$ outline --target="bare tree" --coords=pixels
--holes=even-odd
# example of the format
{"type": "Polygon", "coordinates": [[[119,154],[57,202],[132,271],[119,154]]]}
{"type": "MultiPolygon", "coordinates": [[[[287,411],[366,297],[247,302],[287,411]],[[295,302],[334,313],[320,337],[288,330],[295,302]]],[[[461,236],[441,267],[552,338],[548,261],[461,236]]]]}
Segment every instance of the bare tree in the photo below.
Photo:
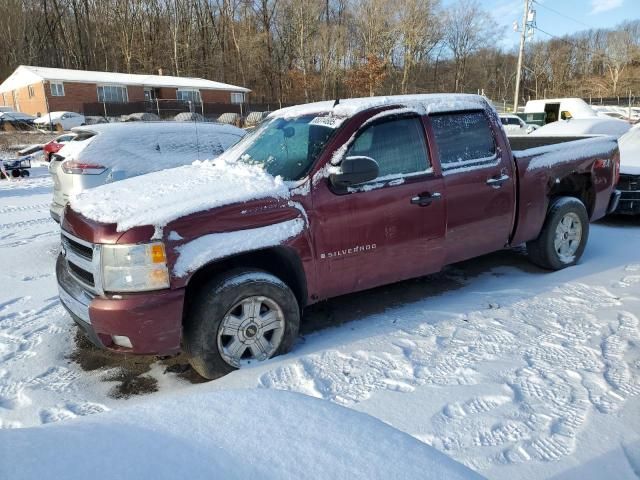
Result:
{"type": "Polygon", "coordinates": [[[481,8],[479,3],[475,0],[458,0],[447,12],[444,39],[453,56],[454,66],[454,82],[453,87],[456,92],[463,90],[468,59],[481,48],[489,46],[498,37],[497,26],[489,14],[481,8]]]}

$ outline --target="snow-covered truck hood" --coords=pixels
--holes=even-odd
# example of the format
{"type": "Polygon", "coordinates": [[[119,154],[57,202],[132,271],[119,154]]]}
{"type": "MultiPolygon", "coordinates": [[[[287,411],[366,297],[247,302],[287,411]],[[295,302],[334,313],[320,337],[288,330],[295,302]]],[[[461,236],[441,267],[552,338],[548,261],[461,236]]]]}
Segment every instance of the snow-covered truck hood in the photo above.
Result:
{"type": "Polygon", "coordinates": [[[156,172],[128,179],[88,190],[71,199],[70,203],[71,209],[87,218],[96,222],[116,225],[117,232],[123,232],[135,227],[149,225],[160,229],[176,219],[192,214],[231,204],[266,198],[288,199],[290,195],[289,186],[279,177],[274,177],[265,172],[261,167],[220,160],[199,162],[189,165],[156,172]]]}

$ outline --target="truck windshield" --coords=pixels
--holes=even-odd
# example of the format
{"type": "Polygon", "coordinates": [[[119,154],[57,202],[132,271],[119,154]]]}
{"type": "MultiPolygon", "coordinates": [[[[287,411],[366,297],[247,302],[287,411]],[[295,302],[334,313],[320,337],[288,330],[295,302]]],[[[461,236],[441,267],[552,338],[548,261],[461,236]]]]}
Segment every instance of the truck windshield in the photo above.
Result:
{"type": "Polygon", "coordinates": [[[280,118],[268,119],[230,151],[229,155],[235,156],[239,161],[256,165],[262,165],[267,172],[274,176],[280,176],[285,180],[298,180],[306,175],[312,165],[336,130],[331,126],[312,122],[319,117],[312,115],[293,118],[280,118]]]}

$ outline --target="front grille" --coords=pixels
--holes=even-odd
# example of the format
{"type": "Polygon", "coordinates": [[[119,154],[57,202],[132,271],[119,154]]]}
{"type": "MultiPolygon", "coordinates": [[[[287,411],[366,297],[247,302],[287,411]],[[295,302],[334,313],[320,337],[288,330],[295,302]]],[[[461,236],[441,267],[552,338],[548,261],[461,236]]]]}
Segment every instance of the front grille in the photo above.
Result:
{"type": "Polygon", "coordinates": [[[71,250],[89,261],[92,261],[93,253],[93,248],[83,245],[72,239],[67,236],[63,235],[62,240],[67,250],[71,250]]]}
{"type": "Polygon", "coordinates": [[[622,191],[640,191],[640,176],[636,175],[631,175],[621,174],[620,179],[618,183],[617,188],[622,191]]]}
{"type": "MultiPolygon", "coordinates": [[[[61,239],[66,268],[70,275],[86,289],[96,293],[100,293],[100,288],[96,280],[94,269],[94,245],[76,237],[63,230],[61,239]]],[[[95,260],[99,263],[99,255],[95,260]]]]}
{"type": "Polygon", "coordinates": [[[94,287],[95,286],[93,274],[68,261],[67,262],[68,268],[72,274],[79,278],[85,283],[90,286],[94,287]]]}

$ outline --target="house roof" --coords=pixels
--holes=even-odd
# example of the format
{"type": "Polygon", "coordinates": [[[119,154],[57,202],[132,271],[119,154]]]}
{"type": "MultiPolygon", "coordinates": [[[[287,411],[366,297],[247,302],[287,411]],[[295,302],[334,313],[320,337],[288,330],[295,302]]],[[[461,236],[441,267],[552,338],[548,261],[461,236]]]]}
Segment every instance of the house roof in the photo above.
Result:
{"type": "Polygon", "coordinates": [[[234,92],[251,92],[246,88],[199,78],[181,77],[158,75],[130,74],[111,72],[104,72],[41,67],[21,65],[0,85],[0,93],[10,91],[43,81],[55,81],[89,83],[116,85],[133,85],[159,88],[163,87],[176,88],[191,88],[209,90],[220,90],[234,92]]]}

